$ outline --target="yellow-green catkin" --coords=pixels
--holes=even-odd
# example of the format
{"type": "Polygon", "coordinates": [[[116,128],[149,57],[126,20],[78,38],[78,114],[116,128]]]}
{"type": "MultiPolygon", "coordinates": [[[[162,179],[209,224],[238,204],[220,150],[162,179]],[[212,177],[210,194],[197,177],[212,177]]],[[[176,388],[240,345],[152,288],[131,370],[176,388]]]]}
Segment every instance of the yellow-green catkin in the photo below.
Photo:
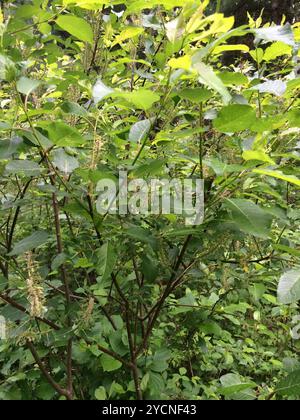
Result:
{"type": "Polygon", "coordinates": [[[30,315],[33,317],[42,317],[46,311],[44,290],[42,285],[40,276],[37,271],[37,267],[35,262],[34,262],[32,253],[27,253],[27,273],[28,273],[26,282],[27,288],[27,298],[30,305],[30,315]]]}

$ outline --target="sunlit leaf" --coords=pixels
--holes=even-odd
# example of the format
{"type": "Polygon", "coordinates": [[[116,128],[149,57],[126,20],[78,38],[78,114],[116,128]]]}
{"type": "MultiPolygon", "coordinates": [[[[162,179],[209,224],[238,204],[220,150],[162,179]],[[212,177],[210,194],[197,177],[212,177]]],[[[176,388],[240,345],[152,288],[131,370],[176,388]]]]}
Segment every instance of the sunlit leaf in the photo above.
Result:
{"type": "Polygon", "coordinates": [[[300,270],[291,270],[282,275],[279,282],[278,289],[278,299],[280,303],[285,304],[290,304],[296,302],[300,299],[300,270]]]}
{"type": "Polygon", "coordinates": [[[218,116],[213,123],[215,128],[220,131],[224,133],[230,133],[237,132],[252,128],[256,121],[256,112],[251,106],[247,105],[240,105],[234,104],[223,108],[218,115],[218,116]]]}
{"type": "Polygon", "coordinates": [[[255,29],[254,32],[255,35],[257,40],[261,40],[265,42],[277,42],[279,41],[284,43],[293,47],[295,46],[295,41],[294,36],[291,25],[289,24],[284,25],[286,26],[271,26],[267,28],[263,28],[255,29]]]}
{"type": "Polygon", "coordinates": [[[138,143],[140,142],[146,137],[150,130],[151,126],[151,121],[149,120],[144,120],[136,123],[131,127],[129,135],[129,140],[138,143]]]}
{"type": "Polygon", "coordinates": [[[91,25],[85,20],[74,15],[65,15],[59,16],[56,21],[57,25],[66,31],[79,40],[93,44],[93,31],[91,25]]]}
{"type": "Polygon", "coordinates": [[[221,95],[224,102],[226,104],[231,101],[231,96],[229,92],[221,80],[210,67],[203,63],[199,62],[199,63],[193,65],[193,67],[197,72],[199,76],[199,81],[217,92],[221,95]]]}
{"type": "Polygon", "coordinates": [[[278,170],[258,169],[254,169],[253,172],[258,174],[265,175],[271,177],[288,182],[297,186],[300,186],[300,178],[299,180],[296,176],[290,175],[286,175],[280,171],[278,170]]]}

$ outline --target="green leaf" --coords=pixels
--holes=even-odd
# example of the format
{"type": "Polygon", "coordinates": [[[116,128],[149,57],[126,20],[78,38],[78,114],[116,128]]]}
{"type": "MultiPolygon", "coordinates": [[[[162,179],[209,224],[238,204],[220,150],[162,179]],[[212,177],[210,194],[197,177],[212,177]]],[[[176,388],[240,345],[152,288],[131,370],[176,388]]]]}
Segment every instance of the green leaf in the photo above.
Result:
{"type": "Polygon", "coordinates": [[[0,292],[1,292],[6,289],[6,288],[8,285],[8,279],[6,278],[1,274],[0,275],[0,292]]]}
{"type": "Polygon", "coordinates": [[[48,131],[49,138],[55,145],[63,147],[75,147],[83,145],[85,142],[85,140],[78,131],[77,129],[68,125],[63,122],[57,121],[59,122],[39,122],[39,126],[47,131],[48,131]]]}
{"type": "Polygon", "coordinates": [[[279,244],[273,244],[273,249],[280,251],[283,251],[281,252],[286,253],[296,257],[300,258],[300,250],[295,249],[285,245],[279,244]]]}
{"type": "Polygon", "coordinates": [[[111,243],[105,243],[97,252],[97,273],[101,276],[101,280],[103,281],[107,280],[110,276],[115,266],[117,259],[114,249],[111,243]]]}
{"type": "Polygon", "coordinates": [[[213,70],[212,68],[201,62],[200,62],[193,64],[193,67],[197,72],[199,76],[199,82],[202,83],[220,94],[225,104],[229,103],[231,99],[231,96],[229,92],[221,80],[216,74],[213,70]]]}
{"type": "Polygon", "coordinates": [[[236,72],[221,72],[223,73],[219,73],[218,76],[221,80],[225,86],[239,86],[246,85],[249,83],[248,79],[244,74],[236,72]]]}
{"type": "Polygon", "coordinates": [[[300,127],[300,110],[296,108],[297,109],[292,109],[292,110],[288,112],[288,120],[292,128],[293,127],[300,127]]]}
{"type": "Polygon", "coordinates": [[[27,237],[16,244],[13,249],[8,255],[11,256],[17,256],[25,253],[39,247],[40,246],[46,243],[49,238],[49,234],[46,232],[42,231],[38,231],[27,237]]]}
{"type": "Polygon", "coordinates": [[[238,172],[239,172],[244,168],[240,165],[235,165],[224,162],[217,158],[212,157],[208,159],[204,159],[204,163],[209,167],[215,172],[217,176],[222,176],[226,174],[238,172]]]}
{"type": "Polygon", "coordinates": [[[109,393],[109,397],[110,397],[114,394],[116,394],[121,395],[126,393],[122,385],[114,381],[111,385],[109,393]]]}
{"type": "Polygon", "coordinates": [[[16,70],[14,62],[7,57],[1,54],[0,55],[0,82],[1,80],[5,80],[11,83],[14,79],[15,81],[16,74],[16,70]]]}
{"type": "Polygon", "coordinates": [[[191,89],[187,88],[182,90],[176,93],[181,97],[181,98],[186,99],[192,102],[197,103],[205,102],[213,96],[213,93],[207,89],[203,88],[195,88],[191,89]]]}
{"type": "Polygon", "coordinates": [[[39,164],[33,161],[25,160],[13,160],[7,164],[5,169],[8,174],[16,174],[28,176],[36,176],[40,174],[42,170],[39,165],[39,164]]]}
{"type": "Polygon", "coordinates": [[[145,139],[149,132],[151,127],[151,121],[148,119],[137,122],[133,125],[130,130],[129,135],[129,141],[136,142],[134,143],[139,143],[145,139]]]}
{"type": "Polygon", "coordinates": [[[275,60],[275,59],[284,55],[290,55],[292,54],[292,50],[291,46],[289,46],[282,42],[279,41],[274,43],[271,46],[266,49],[264,55],[263,59],[268,62],[269,61],[275,60]]]}
{"type": "Polygon", "coordinates": [[[220,112],[217,118],[213,123],[214,127],[219,131],[223,133],[230,133],[239,132],[244,130],[249,129],[255,124],[256,120],[256,115],[255,111],[251,106],[247,105],[242,105],[234,104],[223,108],[220,112]]]}
{"type": "Polygon", "coordinates": [[[145,279],[151,283],[152,283],[157,279],[159,272],[159,270],[157,266],[156,261],[152,260],[148,255],[143,255],[141,269],[142,272],[145,277],[145,279]]]}
{"type": "Polygon", "coordinates": [[[293,397],[293,396],[297,396],[297,398],[300,394],[300,370],[296,370],[288,375],[288,376],[279,383],[277,389],[276,388],[276,393],[281,395],[293,397]]]}
{"type": "Polygon", "coordinates": [[[167,37],[171,43],[175,43],[178,39],[181,39],[183,34],[185,30],[185,24],[184,19],[182,14],[180,14],[177,18],[166,23],[165,25],[167,37]]]}
{"type": "Polygon", "coordinates": [[[106,390],[103,386],[101,386],[95,390],[95,396],[96,400],[100,401],[105,400],[107,399],[107,395],[106,390]]]}
{"type": "Polygon", "coordinates": [[[259,150],[251,150],[243,152],[243,159],[247,161],[253,160],[258,161],[269,163],[273,165],[275,165],[275,162],[271,159],[269,155],[263,151],[259,150]]]}
{"type": "Polygon", "coordinates": [[[168,66],[174,69],[177,69],[190,70],[192,63],[191,57],[188,55],[183,56],[178,58],[172,58],[172,59],[168,61],[168,66]]]}
{"type": "Polygon", "coordinates": [[[221,45],[217,47],[213,50],[213,54],[215,55],[220,54],[227,51],[238,51],[249,52],[249,48],[247,45],[241,44],[237,44],[235,45],[221,45]]]}
{"type": "Polygon", "coordinates": [[[121,32],[115,39],[112,45],[113,46],[121,43],[126,40],[135,38],[144,32],[144,29],[140,27],[136,27],[132,26],[130,27],[128,27],[121,32]]]}
{"type": "Polygon", "coordinates": [[[41,81],[37,80],[30,79],[26,77],[22,77],[18,80],[17,84],[17,88],[19,92],[27,96],[31,93],[41,85],[41,81]]]}
{"type": "Polygon", "coordinates": [[[59,16],[56,21],[57,25],[61,27],[65,31],[66,31],[79,40],[93,44],[93,31],[91,26],[88,22],[83,19],[78,17],[71,14],[67,14],[69,15],[59,16]]]}
{"type": "Polygon", "coordinates": [[[254,284],[254,285],[250,287],[250,291],[255,300],[259,301],[263,296],[266,292],[266,288],[263,284],[257,283],[254,284]]]}
{"type": "Polygon", "coordinates": [[[147,390],[147,388],[149,381],[150,377],[150,373],[148,373],[150,372],[146,373],[143,377],[141,381],[141,389],[143,392],[147,390]]]}
{"type": "Polygon", "coordinates": [[[27,139],[33,144],[37,146],[42,146],[45,150],[49,149],[53,147],[53,143],[49,140],[49,138],[40,133],[40,131],[36,129],[34,129],[34,133],[30,131],[21,131],[22,136],[26,139],[27,139]]]}
{"type": "Polygon", "coordinates": [[[242,380],[239,375],[230,373],[225,375],[220,378],[220,381],[223,387],[219,389],[219,393],[227,397],[234,397],[234,394],[237,394],[242,392],[243,391],[255,388],[257,386],[254,382],[246,381],[242,380]]]}
{"type": "Polygon", "coordinates": [[[74,115],[83,116],[87,116],[88,114],[88,113],[85,108],[84,108],[75,102],[71,102],[67,101],[61,105],[61,108],[65,113],[74,115]]]}
{"type": "Polygon", "coordinates": [[[68,155],[64,150],[65,149],[58,149],[53,152],[53,163],[58,169],[66,174],[70,174],[76,169],[80,166],[78,160],[72,156],[68,155]]]}
{"type": "Polygon", "coordinates": [[[101,79],[98,79],[93,89],[92,93],[95,104],[97,104],[105,98],[112,94],[114,91],[114,90],[108,87],[103,83],[101,79]]]}
{"type": "Polygon", "coordinates": [[[146,111],[152,107],[156,102],[160,101],[160,95],[150,90],[145,89],[142,89],[128,93],[115,93],[114,96],[120,97],[133,104],[136,108],[145,110],[146,111]]]}
{"type": "Polygon", "coordinates": [[[10,159],[13,155],[13,154],[17,152],[18,149],[22,143],[22,139],[18,137],[14,137],[10,140],[1,140],[0,143],[0,159],[6,159],[4,160],[10,159]]]}
{"type": "Polygon", "coordinates": [[[289,304],[297,302],[300,298],[300,269],[296,270],[292,270],[285,273],[280,279],[277,293],[279,302],[283,304],[289,304]]]}
{"type": "Polygon", "coordinates": [[[140,242],[149,244],[154,250],[157,246],[157,241],[155,237],[151,235],[151,233],[147,230],[143,228],[139,227],[132,227],[128,229],[125,232],[128,236],[140,242]]]}
{"type": "Polygon", "coordinates": [[[60,253],[54,258],[51,264],[51,268],[54,272],[56,270],[60,267],[66,262],[67,258],[66,254],[64,253],[60,253]]]}
{"type": "Polygon", "coordinates": [[[261,48],[256,48],[256,49],[249,52],[250,55],[254,61],[258,64],[262,63],[264,55],[264,50],[261,48]]]}
{"type": "Polygon", "coordinates": [[[256,37],[256,40],[260,41],[269,42],[277,42],[279,41],[284,43],[293,47],[295,46],[295,41],[293,31],[291,25],[287,23],[285,26],[272,26],[268,28],[262,28],[256,29],[253,31],[256,37]]]}
{"type": "Polygon", "coordinates": [[[122,330],[117,330],[119,331],[113,331],[109,336],[109,342],[113,351],[121,356],[125,356],[129,351],[128,346],[125,346],[123,342],[123,337],[122,330]]]}
{"type": "Polygon", "coordinates": [[[113,3],[112,2],[111,0],[63,0],[63,4],[66,5],[75,5],[84,9],[93,10],[101,9],[104,5],[109,4],[113,3]]]}
{"type": "Polygon", "coordinates": [[[287,84],[284,82],[280,80],[276,80],[274,81],[269,81],[256,85],[250,89],[252,90],[256,90],[260,92],[261,93],[269,93],[274,95],[280,97],[284,95],[287,89],[287,84]]]}
{"type": "Polygon", "coordinates": [[[272,221],[272,216],[266,211],[259,206],[253,203],[252,201],[243,199],[225,199],[225,206],[230,210],[231,214],[231,218],[234,223],[238,226],[240,230],[248,234],[258,237],[266,239],[270,236],[270,229],[272,221]]]}
{"type": "Polygon", "coordinates": [[[110,372],[115,371],[121,368],[122,367],[122,363],[109,355],[105,354],[103,354],[100,359],[101,360],[101,364],[104,371],[105,372],[110,372]]]}
{"type": "Polygon", "coordinates": [[[207,335],[214,335],[217,337],[221,337],[222,335],[222,329],[219,325],[219,324],[213,321],[207,321],[199,325],[199,330],[206,334],[207,335]]]}
{"type": "Polygon", "coordinates": [[[286,175],[281,172],[282,171],[277,171],[261,169],[254,169],[253,172],[259,174],[264,175],[282,180],[295,185],[300,186],[300,179],[292,175],[286,175]]]}
{"type": "Polygon", "coordinates": [[[168,361],[171,357],[172,356],[171,352],[167,349],[160,349],[154,354],[151,366],[151,370],[159,373],[164,371],[168,369],[169,365],[168,361]]]}

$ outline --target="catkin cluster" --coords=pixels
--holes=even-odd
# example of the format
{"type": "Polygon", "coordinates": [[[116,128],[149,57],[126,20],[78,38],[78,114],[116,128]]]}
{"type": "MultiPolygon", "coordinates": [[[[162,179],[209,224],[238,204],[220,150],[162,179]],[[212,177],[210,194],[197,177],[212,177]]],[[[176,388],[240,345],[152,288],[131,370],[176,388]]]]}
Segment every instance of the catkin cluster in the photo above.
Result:
{"type": "Polygon", "coordinates": [[[26,283],[27,285],[27,298],[30,304],[30,315],[33,317],[41,317],[46,312],[45,301],[44,290],[41,284],[41,279],[37,271],[36,265],[33,259],[32,253],[27,253],[27,270],[28,274],[26,283]]]}

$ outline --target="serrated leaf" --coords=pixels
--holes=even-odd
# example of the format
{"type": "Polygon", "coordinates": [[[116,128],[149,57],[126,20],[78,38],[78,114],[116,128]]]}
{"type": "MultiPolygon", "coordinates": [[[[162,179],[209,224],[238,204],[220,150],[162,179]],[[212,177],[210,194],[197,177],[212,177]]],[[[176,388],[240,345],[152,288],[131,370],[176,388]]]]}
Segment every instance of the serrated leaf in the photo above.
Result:
{"type": "Polygon", "coordinates": [[[134,124],[131,128],[129,134],[129,141],[135,142],[138,143],[142,141],[148,134],[150,130],[151,126],[151,122],[148,118],[147,120],[140,121],[134,124]]]}
{"type": "Polygon", "coordinates": [[[42,231],[38,231],[27,237],[16,244],[13,249],[8,255],[11,256],[17,256],[25,253],[39,247],[40,246],[46,243],[49,237],[49,233],[42,231]]]}
{"type": "Polygon", "coordinates": [[[238,226],[240,230],[248,234],[258,237],[266,239],[270,236],[270,229],[272,221],[272,217],[269,213],[259,206],[253,203],[252,201],[243,199],[225,199],[225,206],[231,211],[232,221],[238,226]]]}
{"type": "MultiPolygon", "coordinates": [[[[231,397],[234,399],[235,394],[239,394],[243,391],[255,388],[257,385],[253,382],[243,380],[239,375],[234,374],[230,373],[223,376],[219,379],[223,387],[219,388],[219,393],[227,397],[231,397]]],[[[239,399],[244,399],[242,398],[236,398],[239,399]]]]}
{"type": "Polygon", "coordinates": [[[282,275],[279,282],[278,289],[277,293],[279,302],[283,304],[290,304],[296,302],[300,299],[300,270],[291,270],[282,275]]]}
{"type": "Polygon", "coordinates": [[[80,166],[78,160],[72,156],[68,155],[64,150],[65,149],[58,149],[53,152],[53,162],[56,167],[61,171],[66,174],[70,174],[76,169],[80,166]]]}
{"type": "Polygon", "coordinates": [[[103,354],[100,359],[102,367],[105,373],[106,372],[111,372],[117,370],[121,368],[122,364],[121,362],[106,354],[103,354]]]}
{"type": "Polygon", "coordinates": [[[300,370],[296,370],[288,375],[288,376],[279,383],[275,393],[277,393],[281,395],[288,396],[299,396],[300,394],[300,370]]]}
{"type": "Polygon", "coordinates": [[[42,170],[39,165],[39,164],[33,161],[25,160],[13,160],[7,164],[5,169],[8,174],[16,174],[28,176],[36,176],[40,174],[42,170]]]}
{"type": "Polygon", "coordinates": [[[105,243],[97,252],[97,271],[102,281],[104,281],[108,279],[114,269],[117,258],[113,246],[109,243],[105,243]]]}
{"type": "Polygon", "coordinates": [[[77,129],[68,125],[63,122],[58,121],[56,122],[39,122],[39,126],[47,131],[49,138],[55,145],[63,147],[77,147],[82,145],[85,143],[85,139],[81,135],[77,129]]]}
{"type": "Polygon", "coordinates": [[[214,127],[219,131],[223,133],[230,133],[239,132],[244,130],[249,129],[255,124],[256,120],[256,112],[251,106],[247,105],[243,105],[233,104],[223,108],[218,115],[218,116],[213,122],[214,127]]]}

